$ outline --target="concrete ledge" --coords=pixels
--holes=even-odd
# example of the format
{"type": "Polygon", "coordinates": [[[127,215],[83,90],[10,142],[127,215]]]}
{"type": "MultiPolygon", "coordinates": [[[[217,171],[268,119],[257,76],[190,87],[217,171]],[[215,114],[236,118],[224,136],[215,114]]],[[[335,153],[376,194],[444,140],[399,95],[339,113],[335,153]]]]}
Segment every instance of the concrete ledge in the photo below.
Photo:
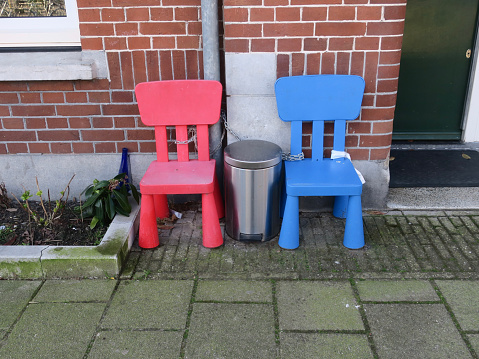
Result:
{"type": "Polygon", "coordinates": [[[475,210],[479,209],[479,187],[447,187],[439,188],[425,187],[419,188],[390,188],[387,199],[387,208],[394,209],[401,209],[440,210],[444,209],[459,210],[475,210]]]}
{"type": "Polygon", "coordinates": [[[117,215],[109,227],[99,246],[72,246],[68,247],[52,246],[0,246],[0,279],[70,278],[89,277],[113,277],[120,274],[121,269],[138,231],[140,206],[132,201],[132,212],[129,217],[117,215]]]}
{"type": "Polygon", "coordinates": [[[97,78],[108,78],[108,72],[106,62],[106,53],[103,51],[80,51],[76,52],[32,52],[4,53],[0,54],[0,81],[40,81],[63,80],[91,80],[97,78]]]}

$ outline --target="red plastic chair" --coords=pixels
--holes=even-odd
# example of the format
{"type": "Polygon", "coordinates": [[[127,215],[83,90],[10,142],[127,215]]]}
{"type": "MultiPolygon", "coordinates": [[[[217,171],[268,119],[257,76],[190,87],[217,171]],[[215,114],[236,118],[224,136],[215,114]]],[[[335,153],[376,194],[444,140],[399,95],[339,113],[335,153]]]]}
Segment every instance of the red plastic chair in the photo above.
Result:
{"type": "Polygon", "coordinates": [[[170,216],[166,194],[202,194],[203,246],[213,248],[223,245],[223,238],[218,219],[224,217],[224,208],[217,179],[215,173],[215,161],[209,157],[209,146],[208,125],[215,123],[219,120],[222,94],[222,86],[218,81],[200,80],[174,80],[141,83],[136,86],[135,91],[142,122],[146,125],[155,127],[157,160],[152,162],[140,182],[140,189],[142,196],[140,217],[139,244],[141,248],[153,248],[159,245],[158,233],[156,219],[170,216]],[[177,160],[168,160],[167,126],[176,126],[177,160]],[[190,160],[188,145],[188,126],[196,125],[198,159],[190,160]]]}

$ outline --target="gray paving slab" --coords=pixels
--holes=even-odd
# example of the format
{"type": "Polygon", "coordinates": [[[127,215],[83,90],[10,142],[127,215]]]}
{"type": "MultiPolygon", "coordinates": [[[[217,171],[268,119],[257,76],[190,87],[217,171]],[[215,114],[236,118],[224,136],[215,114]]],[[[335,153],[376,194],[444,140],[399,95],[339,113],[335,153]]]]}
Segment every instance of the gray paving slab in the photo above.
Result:
{"type": "Polygon", "coordinates": [[[476,354],[476,355],[479,354],[479,334],[471,334],[467,336],[470,343],[472,347],[476,354]]]}
{"type": "Polygon", "coordinates": [[[280,281],[277,286],[277,298],[279,317],[279,325],[281,330],[363,330],[364,328],[356,301],[351,287],[349,282],[343,282],[299,281],[295,282],[285,281],[280,281]]]}
{"type": "Polygon", "coordinates": [[[446,358],[470,358],[471,354],[456,328],[449,314],[443,305],[437,304],[366,304],[364,307],[379,357],[388,359],[421,358],[441,359],[446,358]]]}
{"type": "Polygon", "coordinates": [[[265,304],[241,304],[219,303],[194,303],[186,347],[185,358],[232,358],[239,359],[262,358],[276,358],[275,327],[273,306],[265,304]]]}
{"type": "Polygon", "coordinates": [[[374,358],[366,335],[356,334],[330,334],[308,333],[280,333],[280,355],[282,359],[295,359],[299,358],[306,359],[359,359],[374,358]]]}
{"type": "Polygon", "coordinates": [[[105,302],[109,300],[116,284],[116,280],[47,280],[35,297],[33,301],[40,302],[90,302],[101,301],[105,302]]]}
{"type": "Polygon", "coordinates": [[[0,329],[8,329],[15,321],[21,312],[33,296],[35,292],[42,283],[39,281],[0,281],[0,329]]]}
{"type": "Polygon", "coordinates": [[[96,336],[95,341],[88,356],[89,359],[114,359],[118,358],[133,359],[143,359],[156,358],[168,359],[179,358],[183,336],[183,331],[102,331],[96,336]]]}
{"type": "Polygon", "coordinates": [[[477,331],[479,328],[479,312],[477,302],[478,304],[479,292],[479,281],[463,281],[457,280],[445,281],[437,280],[436,283],[452,310],[462,329],[465,330],[473,330],[477,331]]]}
{"type": "Polygon", "coordinates": [[[140,328],[173,329],[185,329],[187,315],[193,287],[193,281],[187,280],[156,280],[154,281],[125,281],[120,284],[102,323],[103,328],[129,329],[140,328]]]}
{"type": "Polygon", "coordinates": [[[6,344],[0,350],[0,358],[10,359],[27,358],[43,358],[47,359],[58,358],[83,358],[106,305],[99,303],[47,303],[29,305],[25,312],[8,337],[6,344]]]}
{"type": "Polygon", "coordinates": [[[398,301],[439,301],[439,298],[429,281],[421,280],[397,280],[393,281],[383,280],[367,280],[363,281],[357,281],[356,285],[358,289],[359,295],[362,301],[375,301],[379,302],[398,301]]]}
{"type": "Polygon", "coordinates": [[[272,286],[271,282],[263,281],[227,280],[220,281],[218,280],[199,280],[195,298],[196,301],[209,301],[232,302],[272,302],[272,286]]]}

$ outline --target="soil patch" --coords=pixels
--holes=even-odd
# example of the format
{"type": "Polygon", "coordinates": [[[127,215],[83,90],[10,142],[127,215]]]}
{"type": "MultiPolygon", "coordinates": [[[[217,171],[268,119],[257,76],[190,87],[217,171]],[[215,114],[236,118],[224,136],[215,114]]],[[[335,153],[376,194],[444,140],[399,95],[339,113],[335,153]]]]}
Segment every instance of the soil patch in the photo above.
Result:
{"type": "MultiPolygon", "coordinates": [[[[11,201],[6,208],[0,205],[0,245],[46,245],[69,246],[87,246],[98,245],[106,232],[107,227],[103,227],[98,224],[93,230],[89,228],[91,219],[82,219],[80,214],[74,212],[74,207],[78,206],[78,202],[67,202],[62,215],[47,227],[37,224],[17,202],[11,201]]],[[[30,208],[40,214],[43,212],[39,202],[29,201],[30,208]]],[[[52,202],[52,206],[56,205],[52,202]]]]}

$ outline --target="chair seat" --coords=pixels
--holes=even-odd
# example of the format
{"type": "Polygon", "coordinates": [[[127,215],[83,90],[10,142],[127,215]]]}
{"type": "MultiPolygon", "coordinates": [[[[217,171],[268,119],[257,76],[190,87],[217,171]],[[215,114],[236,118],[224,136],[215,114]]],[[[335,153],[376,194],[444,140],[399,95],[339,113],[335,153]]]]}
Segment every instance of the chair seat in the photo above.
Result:
{"type": "Polygon", "coordinates": [[[186,162],[171,161],[167,162],[163,162],[153,161],[148,168],[140,183],[140,189],[142,194],[188,194],[211,193],[214,191],[214,179],[216,162],[213,159],[208,161],[200,161],[194,160],[186,162]]]}
{"type": "Polygon", "coordinates": [[[286,194],[293,196],[328,196],[359,195],[362,193],[362,184],[350,160],[346,159],[324,159],[320,161],[314,161],[310,158],[300,161],[285,161],[286,181],[286,194]]]}

